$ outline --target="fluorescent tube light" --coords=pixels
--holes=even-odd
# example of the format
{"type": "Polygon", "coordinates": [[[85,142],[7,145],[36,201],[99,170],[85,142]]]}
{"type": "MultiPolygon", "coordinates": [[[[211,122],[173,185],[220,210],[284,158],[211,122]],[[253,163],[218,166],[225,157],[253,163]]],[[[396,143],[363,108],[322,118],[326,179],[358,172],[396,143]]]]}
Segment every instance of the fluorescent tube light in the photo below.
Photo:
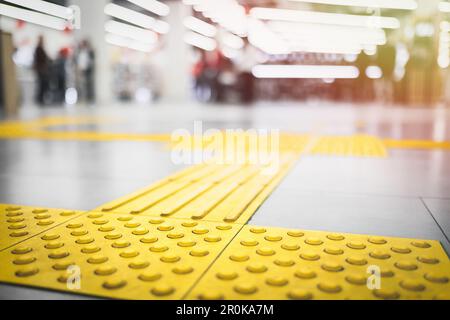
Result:
{"type": "Polygon", "coordinates": [[[123,47],[137,51],[148,53],[152,51],[154,48],[154,46],[150,45],[124,37],[115,34],[107,33],[105,36],[105,41],[110,44],[116,46],[123,47]]]}
{"type": "Polygon", "coordinates": [[[105,14],[115,18],[135,25],[144,28],[152,30],[161,34],[167,33],[169,30],[169,24],[165,22],[135,11],[112,3],[105,5],[104,12],[105,14]]]}
{"type": "Polygon", "coordinates": [[[215,26],[195,17],[191,16],[184,18],[184,26],[189,29],[205,36],[209,37],[213,37],[215,36],[217,32],[217,28],[215,26]]]}
{"type": "Polygon", "coordinates": [[[22,7],[30,9],[67,20],[73,19],[74,13],[72,9],[70,8],[44,1],[38,0],[3,0],[6,2],[12,3],[22,7]]]}
{"type": "Polygon", "coordinates": [[[351,6],[360,7],[371,8],[390,9],[411,10],[415,10],[418,6],[416,1],[412,0],[290,0],[290,1],[311,3],[333,5],[351,6]]]}
{"type": "Polygon", "coordinates": [[[250,10],[250,15],[255,18],[262,20],[271,20],[286,21],[310,23],[314,23],[334,25],[355,26],[364,27],[379,28],[396,29],[400,27],[400,23],[398,19],[391,17],[370,16],[332,13],[309,11],[283,9],[269,8],[254,8],[250,10]]]}
{"type": "Polygon", "coordinates": [[[170,12],[170,7],[167,5],[159,1],[153,0],[127,0],[130,2],[142,8],[160,16],[167,16],[170,12]]]}
{"type": "Polygon", "coordinates": [[[157,34],[150,30],[144,29],[127,24],[111,20],[105,23],[105,31],[114,34],[148,44],[154,44],[157,42],[158,38],[157,34]]]}
{"type": "Polygon", "coordinates": [[[252,74],[257,78],[302,78],[325,79],[353,79],[359,77],[359,70],[354,66],[321,65],[255,65],[252,70],[252,74]]]}
{"type": "Polygon", "coordinates": [[[186,43],[192,46],[208,51],[212,51],[216,49],[217,45],[216,41],[214,39],[207,37],[204,36],[194,32],[190,32],[185,35],[184,40],[186,43]]]}
{"type": "Polygon", "coordinates": [[[66,28],[67,21],[63,19],[51,16],[33,11],[2,4],[0,4],[0,16],[5,16],[20,20],[50,28],[62,31],[66,28]]]}

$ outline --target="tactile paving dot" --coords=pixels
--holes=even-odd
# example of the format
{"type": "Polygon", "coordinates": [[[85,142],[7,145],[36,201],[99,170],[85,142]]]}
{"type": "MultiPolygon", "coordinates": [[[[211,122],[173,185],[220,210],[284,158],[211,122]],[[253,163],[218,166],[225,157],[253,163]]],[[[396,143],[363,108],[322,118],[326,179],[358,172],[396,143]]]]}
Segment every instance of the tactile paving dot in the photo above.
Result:
{"type": "Polygon", "coordinates": [[[204,222],[194,225],[188,221],[177,219],[156,219],[144,216],[137,217],[108,213],[88,213],[23,242],[0,253],[0,281],[70,291],[67,284],[73,282],[76,269],[71,266],[79,267],[81,278],[80,289],[71,292],[116,298],[137,299],[181,299],[187,292],[239,230],[243,225],[228,225],[230,228],[223,228],[223,224],[204,222]]]}
{"type": "Polygon", "coordinates": [[[83,214],[82,212],[60,209],[35,208],[31,207],[5,204],[0,204],[0,251],[24,240],[56,226],[61,223],[83,214]]]}
{"type": "Polygon", "coordinates": [[[348,234],[341,234],[324,232],[291,230],[265,227],[245,226],[224,251],[189,295],[188,299],[204,299],[208,297],[220,297],[226,299],[413,299],[437,299],[447,295],[450,290],[450,262],[438,241],[421,240],[348,234]],[[369,271],[373,268],[379,268],[381,288],[368,289],[367,281],[375,279],[369,271]]]}

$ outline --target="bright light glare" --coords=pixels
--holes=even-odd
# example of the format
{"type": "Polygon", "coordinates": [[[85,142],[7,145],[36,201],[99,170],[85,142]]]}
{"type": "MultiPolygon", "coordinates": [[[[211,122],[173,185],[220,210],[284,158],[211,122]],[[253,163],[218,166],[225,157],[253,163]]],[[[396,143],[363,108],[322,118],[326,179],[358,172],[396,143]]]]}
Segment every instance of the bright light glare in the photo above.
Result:
{"type": "Polygon", "coordinates": [[[423,23],[417,23],[415,32],[417,36],[424,37],[431,37],[433,36],[435,31],[434,29],[434,25],[430,23],[421,22],[423,23]]]}
{"type": "Polygon", "coordinates": [[[312,3],[333,5],[352,6],[368,8],[396,9],[409,10],[415,10],[418,6],[416,1],[412,0],[289,0],[291,1],[312,3]]]}
{"type": "Polygon", "coordinates": [[[105,36],[105,41],[110,44],[113,45],[130,49],[147,53],[151,52],[154,48],[153,46],[124,37],[117,35],[109,33],[108,32],[105,36]]]}
{"type": "Polygon", "coordinates": [[[157,34],[152,31],[133,26],[123,23],[111,20],[105,23],[105,31],[114,34],[148,44],[154,44],[157,42],[158,38],[157,34]]]}
{"type": "Polygon", "coordinates": [[[309,11],[294,10],[270,8],[254,8],[250,10],[250,15],[255,18],[263,20],[268,20],[289,21],[296,22],[315,23],[336,25],[353,26],[376,28],[396,29],[400,27],[400,23],[398,19],[391,17],[371,16],[344,14],[309,11]]]}
{"type": "Polygon", "coordinates": [[[245,44],[243,40],[239,37],[233,34],[228,32],[224,32],[221,37],[221,40],[224,45],[228,47],[233,49],[238,50],[243,48],[245,44]]]}
{"type": "Polygon", "coordinates": [[[287,43],[281,38],[269,29],[266,24],[259,20],[255,19],[250,19],[248,27],[248,39],[251,44],[257,48],[268,54],[274,55],[277,54],[290,54],[290,49],[287,43]]]}
{"type": "Polygon", "coordinates": [[[247,17],[245,9],[237,0],[198,0],[194,1],[190,0],[188,1],[184,1],[184,3],[193,5],[194,10],[203,14],[203,16],[210,19],[225,29],[240,36],[245,36],[247,33],[247,17]]]}
{"type": "Polygon", "coordinates": [[[339,26],[319,24],[307,23],[284,22],[280,21],[270,21],[266,23],[271,30],[279,34],[285,39],[312,40],[320,41],[326,43],[330,41],[343,41],[363,44],[369,44],[384,45],[386,42],[386,35],[383,29],[360,27],[339,26]]]}
{"type": "Polygon", "coordinates": [[[215,26],[208,23],[202,20],[192,16],[191,16],[184,18],[184,26],[189,29],[205,36],[209,37],[213,37],[215,36],[217,32],[217,28],[215,26]]]}
{"type": "Polygon", "coordinates": [[[216,41],[213,39],[204,36],[194,32],[189,32],[185,35],[184,40],[185,42],[190,45],[207,51],[212,51],[216,49],[217,45],[216,41]]]}
{"type": "Polygon", "coordinates": [[[441,1],[438,6],[438,7],[441,12],[450,13],[450,2],[441,1]]]}
{"type": "Polygon", "coordinates": [[[74,88],[68,88],[65,93],[65,101],[67,105],[74,105],[77,103],[78,99],[78,93],[76,89],[74,88]]]}
{"type": "Polygon", "coordinates": [[[440,26],[441,30],[446,32],[450,32],[450,22],[446,21],[442,21],[440,24],[440,26]]]}
{"type": "Polygon", "coordinates": [[[72,9],[70,8],[44,1],[38,0],[4,0],[7,2],[15,4],[19,6],[23,7],[37,11],[64,19],[69,20],[73,19],[74,13],[72,9]]]}
{"type": "Polygon", "coordinates": [[[159,1],[153,0],[127,0],[130,2],[144,9],[154,13],[160,16],[167,16],[170,12],[170,7],[167,5],[159,1]]]}
{"type": "Polygon", "coordinates": [[[39,25],[53,29],[59,30],[61,31],[65,29],[66,25],[66,20],[60,18],[49,16],[49,15],[36,12],[15,7],[10,6],[8,5],[0,4],[0,16],[5,16],[35,24],[39,25]]]}
{"type": "Polygon", "coordinates": [[[382,78],[383,74],[381,68],[378,66],[368,66],[365,71],[366,76],[370,79],[378,79],[382,78]]]}
{"type": "Polygon", "coordinates": [[[110,16],[133,24],[140,27],[152,30],[161,34],[166,34],[169,30],[169,24],[165,22],[135,11],[112,3],[110,3],[105,6],[104,11],[105,14],[110,16]]]}
{"type": "Polygon", "coordinates": [[[299,78],[322,79],[354,79],[359,76],[359,72],[358,68],[351,66],[320,65],[255,65],[252,70],[253,75],[257,78],[299,78]]]}

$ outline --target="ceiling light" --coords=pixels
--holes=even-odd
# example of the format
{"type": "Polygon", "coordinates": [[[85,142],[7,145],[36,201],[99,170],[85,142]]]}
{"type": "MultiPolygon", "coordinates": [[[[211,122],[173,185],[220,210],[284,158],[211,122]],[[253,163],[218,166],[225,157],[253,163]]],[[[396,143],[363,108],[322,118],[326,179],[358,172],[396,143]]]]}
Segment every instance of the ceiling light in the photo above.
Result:
{"type": "Polygon", "coordinates": [[[194,32],[189,32],[185,35],[184,40],[185,42],[190,45],[207,51],[212,51],[216,49],[217,45],[216,41],[213,39],[204,36],[194,32]]]}
{"type": "Polygon", "coordinates": [[[114,34],[124,37],[128,38],[148,44],[153,44],[157,42],[158,38],[157,34],[152,31],[144,29],[127,24],[111,20],[105,23],[105,31],[114,34]]]}
{"type": "Polygon", "coordinates": [[[69,20],[73,19],[74,13],[71,8],[59,5],[45,1],[37,0],[4,0],[7,2],[15,4],[19,6],[23,7],[37,11],[50,15],[64,19],[69,20]]]}
{"type": "Polygon", "coordinates": [[[110,44],[113,45],[123,47],[130,49],[147,53],[151,52],[154,48],[154,46],[153,46],[121,36],[115,34],[107,33],[105,36],[105,41],[110,44]]]}
{"type": "Polygon", "coordinates": [[[321,4],[333,5],[352,6],[368,8],[395,9],[410,10],[415,10],[418,6],[416,1],[412,0],[289,0],[291,1],[312,3],[321,4]]]}
{"type": "Polygon", "coordinates": [[[215,26],[208,23],[202,20],[192,16],[191,16],[184,18],[184,26],[189,29],[196,32],[209,37],[213,37],[215,36],[217,32],[217,28],[215,26]]]}
{"type": "Polygon", "coordinates": [[[66,20],[33,11],[2,4],[0,4],[0,16],[5,16],[20,20],[39,25],[53,29],[59,30],[61,31],[65,29],[67,24],[66,20]]]}
{"type": "Polygon", "coordinates": [[[110,3],[105,6],[104,11],[105,14],[110,16],[130,23],[140,27],[152,30],[161,34],[166,34],[169,30],[169,24],[165,22],[146,15],[124,7],[111,3],[110,3]]]}
{"type": "Polygon", "coordinates": [[[351,66],[325,65],[255,65],[252,70],[252,74],[257,78],[299,78],[330,79],[353,79],[359,77],[359,72],[358,68],[351,66]]]}
{"type": "Polygon", "coordinates": [[[167,5],[159,1],[153,0],[127,0],[130,2],[142,8],[160,16],[167,16],[170,12],[170,7],[167,5]]]}
{"type": "Polygon", "coordinates": [[[270,8],[254,8],[250,10],[250,15],[255,18],[263,20],[267,20],[290,21],[295,22],[316,23],[333,25],[356,26],[360,27],[379,28],[396,29],[400,27],[400,23],[398,19],[391,17],[369,16],[332,13],[309,11],[294,10],[270,8]]]}

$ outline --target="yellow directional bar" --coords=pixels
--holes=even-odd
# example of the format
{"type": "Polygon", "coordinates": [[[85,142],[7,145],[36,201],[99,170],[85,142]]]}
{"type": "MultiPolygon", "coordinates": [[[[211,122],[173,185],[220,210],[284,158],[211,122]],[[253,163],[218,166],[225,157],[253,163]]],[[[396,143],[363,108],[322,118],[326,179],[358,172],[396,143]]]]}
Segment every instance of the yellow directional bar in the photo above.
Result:
{"type": "Polygon", "coordinates": [[[145,189],[99,207],[97,211],[129,214],[179,218],[188,219],[204,219],[210,221],[222,222],[243,223],[247,222],[264,200],[287,173],[298,157],[296,153],[285,153],[280,155],[281,159],[277,167],[272,168],[268,165],[218,165],[214,164],[195,167],[180,176],[180,174],[164,179],[145,189]],[[273,169],[272,173],[269,169],[273,169]]]}

